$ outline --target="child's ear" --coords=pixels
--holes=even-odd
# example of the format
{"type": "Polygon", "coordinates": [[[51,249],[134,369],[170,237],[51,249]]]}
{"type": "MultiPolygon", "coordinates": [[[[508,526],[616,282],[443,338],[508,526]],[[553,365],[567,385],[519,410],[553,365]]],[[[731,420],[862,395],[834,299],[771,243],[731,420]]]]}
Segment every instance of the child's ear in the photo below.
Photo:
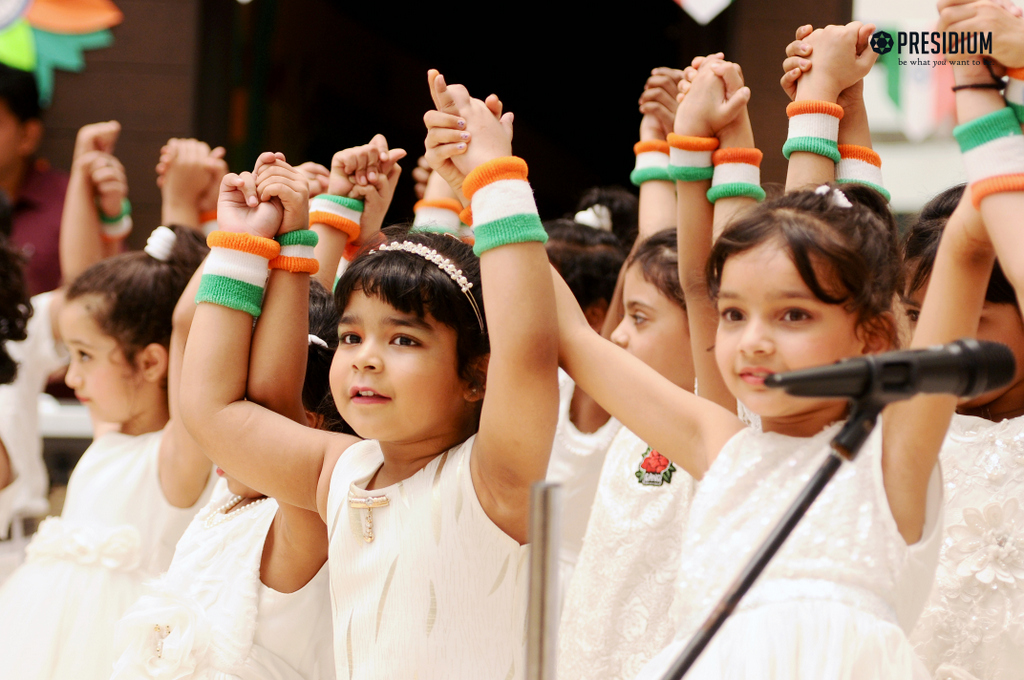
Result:
{"type": "Polygon", "coordinates": [[[135,367],[147,382],[163,382],[167,377],[169,357],[168,349],[159,343],[151,343],[136,354],[135,359],[135,367]]]}
{"type": "Polygon", "coordinates": [[[33,118],[22,123],[22,132],[21,137],[18,143],[18,154],[23,158],[27,158],[34,155],[37,151],[41,143],[43,132],[43,124],[41,120],[33,118]]]}
{"type": "Polygon", "coordinates": [[[856,331],[859,339],[863,342],[862,354],[875,354],[889,351],[898,348],[898,328],[895,316],[892,312],[885,312],[875,319],[859,326],[856,331]]]}
{"type": "Polygon", "coordinates": [[[464,394],[464,399],[468,402],[474,402],[483,400],[486,388],[486,375],[489,358],[489,354],[476,358],[469,367],[470,381],[465,381],[464,394]]]}

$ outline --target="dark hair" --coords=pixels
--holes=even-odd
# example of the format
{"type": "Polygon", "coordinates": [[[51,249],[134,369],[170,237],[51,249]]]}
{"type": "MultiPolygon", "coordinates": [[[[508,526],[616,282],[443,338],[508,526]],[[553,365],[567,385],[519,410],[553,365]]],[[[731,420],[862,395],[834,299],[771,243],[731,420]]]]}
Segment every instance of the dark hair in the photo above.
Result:
{"type": "Polygon", "coordinates": [[[27,324],[33,312],[25,284],[23,270],[23,258],[10,246],[4,237],[0,235],[0,385],[14,381],[17,373],[17,365],[8,353],[6,345],[8,341],[21,341],[27,338],[27,324]]]}
{"type": "Polygon", "coordinates": [[[619,240],[624,254],[628,254],[632,247],[638,233],[638,196],[622,186],[610,186],[608,187],[593,187],[586,190],[579,199],[576,210],[583,211],[595,205],[602,205],[610,210],[612,224],[612,231],[619,240]]]}
{"type": "MultiPolygon", "coordinates": [[[[423,318],[429,313],[438,321],[454,329],[457,334],[457,368],[460,378],[483,385],[483,376],[476,372],[476,360],[490,352],[489,342],[485,330],[481,329],[470,302],[457,284],[435,264],[416,254],[400,251],[374,252],[357,257],[342,275],[335,288],[335,301],[339,315],[343,315],[352,294],[358,290],[370,297],[376,297],[399,311],[423,318]]],[[[452,262],[473,286],[469,291],[482,315],[484,315],[479,262],[471,247],[456,238],[432,232],[409,232],[409,225],[390,226],[382,232],[388,242],[405,241],[426,246],[452,262]]]]}
{"type": "Polygon", "coordinates": [[[4,64],[0,64],[0,100],[4,101],[17,119],[23,123],[31,119],[39,119],[41,115],[39,91],[34,74],[30,72],[10,67],[4,64]]]}
{"type": "Polygon", "coordinates": [[[103,304],[92,312],[102,331],[115,339],[130,364],[136,353],[151,343],[158,343],[168,347],[171,335],[173,310],[193,274],[209,251],[202,237],[191,229],[175,226],[176,241],[166,262],[155,259],[143,251],[127,252],[98,262],[81,274],[71,285],[65,295],[68,302],[86,295],[96,295],[102,298],[103,304]]]}
{"type": "Polygon", "coordinates": [[[678,243],[676,229],[671,228],[660,231],[640,242],[626,264],[627,269],[635,265],[639,266],[645,280],[655,286],[661,294],[685,310],[686,306],[685,297],[680,284],[678,264],[678,243]]]}
{"type": "Polygon", "coordinates": [[[305,376],[302,393],[303,406],[308,411],[323,417],[322,430],[355,434],[341,416],[331,394],[329,375],[334,353],[338,344],[337,330],[339,317],[332,294],[321,284],[315,278],[311,278],[309,297],[309,333],[321,339],[327,344],[326,349],[314,343],[309,343],[305,376]]]}
{"type": "Polygon", "coordinates": [[[613,295],[619,272],[625,259],[618,239],[613,233],[592,228],[568,219],[544,221],[544,227],[549,237],[546,247],[549,260],[568,285],[580,306],[585,309],[599,300],[610,302],[613,295]]]}
{"type": "Polygon", "coordinates": [[[725,263],[729,257],[755,248],[773,239],[778,239],[789,254],[802,280],[819,300],[829,304],[841,304],[857,317],[858,326],[883,335],[895,346],[897,341],[894,319],[890,314],[894,297],[901,288],[902,279],[895,221],[883,197],[872,189],[859,184],[829,185],[831,191],[820,193],[814,190],[796,191],[763,203],[743,213],[727,227],[713,246],[708,260],[707,277],[709,292],[717,298],[725,263]],[[844,208],[835,204],[839,190],[853,205],[844,208]],[[828,268],[819,272],[815,265],[820,261],[828,268]]]}
{"type": "MultiPolygon", "coordinates": [[[[907,281],[906,292],[908,296],[924,286],[931,274],[942,233],[948,220],[961,200],[966,185],[960,184],[943,191],[930,200],[922,209],[918,217],[911,226],[903,245],[903,259],[907,281]]],[[[997,260],[994,264],[986,292],[985,300],[997,304],[1011,304],[1017,307],[1017,297],[1013,287],[1006,278],[997,260]]]]}

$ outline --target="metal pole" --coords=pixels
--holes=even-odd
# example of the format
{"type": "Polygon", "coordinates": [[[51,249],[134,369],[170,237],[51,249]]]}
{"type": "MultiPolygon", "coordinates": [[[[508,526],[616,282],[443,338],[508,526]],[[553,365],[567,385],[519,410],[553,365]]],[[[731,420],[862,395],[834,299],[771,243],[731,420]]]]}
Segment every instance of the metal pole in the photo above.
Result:
{"type": "Polygon", "coordinates": [[[531,490],[529,537],[531,547],[528,595],[528,624],[526,658],[526,680],[554,680],[559,605],[558,584],[558,551],[560,536],[561,513],[559,484],[542,481],[535,483],[531,490]]]}

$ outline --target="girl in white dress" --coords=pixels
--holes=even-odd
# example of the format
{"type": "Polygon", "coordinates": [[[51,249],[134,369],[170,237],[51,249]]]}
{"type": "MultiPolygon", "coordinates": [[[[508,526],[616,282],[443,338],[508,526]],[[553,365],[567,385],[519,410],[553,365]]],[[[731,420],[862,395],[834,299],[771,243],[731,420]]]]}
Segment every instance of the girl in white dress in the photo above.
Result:
{"type": "MultiPolygon", "coordinates": [[[[869,188],[825,186],[816,191],[798,191],[749,210],[729,225],[711,248],[707,280],[720,314],[714,354],[728,391],[761,418],[763,433],[746,428],[733,412],[676,387],[632,357],[592,334],[562,290],[558,296],[562,361],[583,389],[657,450],[700,481],[687,525],[674,609],[678,642],[653,660],[641,677],[660,678],[826,453],[825,446],[848,411],[846,401],[795,398],[764,386],[765,376],[886,349],[896,340],[891,308],[899,275],[895,232],[880,217],[886,210],[882,199],[869,188]]],[[[930,581],[929,560],[937,554],[938,452],[956,400],[950,396],[928,396],[892,406],[854,464],[839,473],[693,667],[687,678],[925,678],[906,636],[925,598],[912,584],[930,581]]],[[[965,201],[953,221],[936,264],[942,283],[929,292],[913,346],[927,346],[975,334],[992,254],[976,211],[965,201]]],[[[745,89],[728,87],[710,67],[700,69],[678,111],[676,129],[681,145],[708,149],[710,136],[722,130],[749,95],[745,89]]],[[[798,98],[817,102],[801,106],[831,111],[838,93],[863,76],[873,57],[856,55],[858,26],[831,28],[823,39],[834,49],[802,79],[798,98]]]]}
{"type": "MultiPolygon", "coordinates": [[[[444,235],[428,233],[403,235],[353,260],[336,287],[340,342],[331,370],[332,393],[341,415],[365,440],[303,428],[243,398],[250,359],[251,287],[275,251],[268,238],[283,229],[278,206],[257,200],[274,183],[273,168],[225,179],[218,214],[221,226],[234,232],[219,237],[202,279],[210,286],[197,311],[185,363],[185,381],[193,398],[183,410],[189,426],[218,465],[243,483],[285,502],[318,513],[327,524],[337,677],[522,678],[525,629],[526,528],[530,485],[544,477],[557,415],[557,327],[543,233],[521,159],[510,158],[509,117],[500,123],[490,107],[431,72],[431,90],[439,110],[428,113],[427,122],[462,120],[472,140],[428,126],[427,153],[437,171],[472,199],[478,262],[466,244],[444,235]]],[[[294,296],[293,306],[301,311],[306,298],[294,296]]]]}
{"type": "MultiPolygon", "coordinates": [[[[1024,536],[1024,326],[1016,294],[997,261],[989,281],[977,337],[1009,345],[1017,356],[1017,373],[1010,385],[959,405],[940,455],[944,478],[946,522],[935,585],[911,639],[925,664],[938,680],[1007,680],[1018,676],[1024,665],[1024,536]]],[[[927,204],[910,230],[905,247],[907,286],[906,306],[911,325],[915,325],[928,284],[943,228],[964,191],[963,185],[945,191],[927,204]]]]}
{"type": "Polygon", "coordinates": [[[173,407],[184,337],[171,331],[175,304],[206,251],[198,237],[187,230],[160,228],[153,234],[145,252],[126,253],[91,266],[68,288],[59,317],[60,332],[72,358],[66,381],[89,408],[94,419],[119,424],[120,431],[100,436],[83,455],[70,478],[62,515],[44,520],[27,548],[26,561],[0,589],[0,656],[10,677],[29,680],[61,678],[108,679],[112,668],[114,626],[128,606],[140,595],[142,582],[163,572],[170,562],[174,547],[198,507],[209,494],[210,465],[181,427],[173,407]]]}

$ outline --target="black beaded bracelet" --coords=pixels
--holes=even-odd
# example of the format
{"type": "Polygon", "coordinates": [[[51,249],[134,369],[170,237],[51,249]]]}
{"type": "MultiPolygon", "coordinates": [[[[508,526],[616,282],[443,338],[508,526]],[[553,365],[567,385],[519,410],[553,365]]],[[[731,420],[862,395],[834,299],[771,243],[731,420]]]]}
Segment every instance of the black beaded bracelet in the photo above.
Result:
{"type": "Polygon", "coordinates": [[[1004,85],[998,82],[991,82],[987,83],[977,83],[958,85],[954,86],[950,89],[954,92],[967,89],[986,89],[999,90],[1003,89],[1004,85]]]}

